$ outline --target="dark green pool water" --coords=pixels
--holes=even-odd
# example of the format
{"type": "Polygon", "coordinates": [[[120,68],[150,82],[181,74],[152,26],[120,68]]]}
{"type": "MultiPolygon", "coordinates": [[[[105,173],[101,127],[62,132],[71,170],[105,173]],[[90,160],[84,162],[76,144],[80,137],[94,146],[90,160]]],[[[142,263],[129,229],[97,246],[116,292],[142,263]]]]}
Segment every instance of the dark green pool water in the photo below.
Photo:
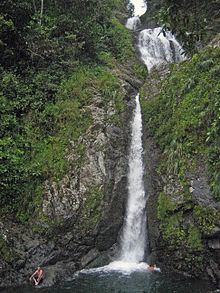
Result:
{"type": "Polygon", "coordinates": [[[115,271],[111,272],[102,272],[80,273],[70,282],[63,284],[58,287],[54,288],[43,289],[30,287],[13,288],[1,291],[1,293],[34,293],[38,292],[43,293],[108,293],[154,293],[205,293],[209,290],[213,289],[210,284],[204,281],[193,280],[179,275],[169,275],[157,272],[134,272],[127,275],[115,271]]]}

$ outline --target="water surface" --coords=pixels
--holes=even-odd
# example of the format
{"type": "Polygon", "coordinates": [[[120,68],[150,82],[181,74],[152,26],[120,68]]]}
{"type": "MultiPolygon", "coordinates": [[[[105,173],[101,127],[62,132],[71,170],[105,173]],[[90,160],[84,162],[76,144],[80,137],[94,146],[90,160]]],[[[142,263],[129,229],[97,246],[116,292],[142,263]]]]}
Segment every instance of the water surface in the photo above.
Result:
{"type": "Polygon", "coordinates": [[[82,271],[75,276],[74,280],[61,285],[61,286],[54,288],[43,289],[28,287],[16,288],[4,290],[0,292],[5,293],[34,293],[38,292],[43,293],[114,293],[184,293],[205,293],[209,290],[214,289],[207,282],[190,279],[179,275],[174,275],[163,274],[159,272],[137,271],[127,275],[116,271],[109,272],[91,271],[90,273],[82,271]]]}

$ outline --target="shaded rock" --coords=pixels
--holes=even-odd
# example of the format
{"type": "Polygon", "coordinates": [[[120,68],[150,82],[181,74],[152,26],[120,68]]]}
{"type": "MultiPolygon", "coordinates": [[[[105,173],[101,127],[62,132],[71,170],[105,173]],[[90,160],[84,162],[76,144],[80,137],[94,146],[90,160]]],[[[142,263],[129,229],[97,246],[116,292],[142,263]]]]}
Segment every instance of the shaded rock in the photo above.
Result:
{"type": "Polygon", "coordinates": [[[219,240],[220,238],[220,228],[219,227],[215,227],[207,234],[209,235],[204,235],[208,238],[213,238],[218,237],[219,240]]]}
{"type": "Polygon", "coordinates": [[[82,268],[86,266],[90,263],[100,255],[99,251],[95,248],[93,248],[93,249],[89,251],[87,255],[83,256],[83,258],[81,260],[81,266],[82,268]]]}
{"type": "Polygon", "coordinates": [[[204,206],[212,206],[219,209],[218,205],[211,195],[210,188],[208,184],[207,174],[207,170],[205,158],[198,156],[198,160],[196,164],[196,166],[197,172],[195,173],[190,172],[186,172],[186,178],[189,178],[190,182],[189,191],[191,195],[192,200],[197,202],[199,205],[204,206]]]}
{"type": "Polygon", "coordinates": [[[161,79],[165,78],[166,75],[170,73],[169,66],[170,68],[170,64],[168,62],[164,61],[160,61],[151,68],[151,73],[158,72],[160,76],[160,78],[163,78],[161,79]]]}
{"type": "Polygon", "coordinates": [[[0,236],[8,250],[5,254],[11,257],[10,262],[0,258],[0,288],[28,283],[28,278],[39,265],[44,269],[45,277],[40,287],[49,287],[63,280],[71,279],[75,271],[92,264],[103,263],[110,259],[110,253],[104,253],[116,243],[118,235],[123,223],[127,193],[127,186],[128,154],[130,138],[130,123],[135,105],[135,98],[138,88],[142,85],[142,81],[137,77],[132,69],[132,61],[131,67],[124,65],[114,69],[113,72],[121,85],[122,105],[122,110],[118,113],[113,99],[106,103],[100,91],[94,88],[93,99],[86,109],[90,112],[92,122],[85,134],[76,141],[70,139],[70,148],[66,150],[66,159],[69,165],[69,170],[61,181],[50,180],[44,181],[44,191],[42,197],[42,204],[34,215],[33,222],[28,224],[25,228],[16,223],[14,228],[4,222],[0,222],[0,236]]]}
{"type": "Polygon", "coordinates": [[[220,247],[220,239],[212,239],[208,241],[208,244],[209,248],[216,250],[218,249],[219,251],[220,247]]]}

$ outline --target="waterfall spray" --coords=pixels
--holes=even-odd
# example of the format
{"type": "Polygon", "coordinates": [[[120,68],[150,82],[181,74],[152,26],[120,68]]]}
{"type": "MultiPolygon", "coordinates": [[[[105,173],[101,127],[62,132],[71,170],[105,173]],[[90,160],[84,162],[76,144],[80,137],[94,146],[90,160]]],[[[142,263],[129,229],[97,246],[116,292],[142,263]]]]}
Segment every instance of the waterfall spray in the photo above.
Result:
{"type": "Polygon", "coordinates": [[[143,179],[143,170],[142,155],[143,151],[142,144],[142,124],[141,109],[139,99],[139,93],[136,97],[136,107],[133,118],[132,125],[131,144],[129,158],[128,190],[128,195],[127,210],[123,230],[121,241],[121,254],[120,259],[121,261],[132,262],[137,263],[143,260],[145,251],[146,235],[146,215],[145,211],[146,199],[144,188],[143,179]]]}
{"type": "Polygon", "coordinates": [[[161,27],[159,27],[152,29],[146,29],[141,31],[139,35],[139,43],[138,45],[142,60],[143,60],[149,70],[156,64],[162,61],[171,62],[178,62],[184,59],[183,52],[182,48],[175,38],[171,32],[167,32],[165,37],[163,34],[161,27]]]}

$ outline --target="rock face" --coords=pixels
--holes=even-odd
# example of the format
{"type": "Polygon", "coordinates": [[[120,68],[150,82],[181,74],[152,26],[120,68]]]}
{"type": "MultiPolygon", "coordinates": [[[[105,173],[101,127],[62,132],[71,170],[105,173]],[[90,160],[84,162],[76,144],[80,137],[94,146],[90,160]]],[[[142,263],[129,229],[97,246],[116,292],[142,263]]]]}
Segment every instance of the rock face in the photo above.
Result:
{"type": "MultiPolygon", "coordinates": [[[[147,220],[148,242],[148,256],[147,263],[158,263],[158,255],[161,249],[164,249],[158,245],[158,241],[161,237],[160,234],[158,217],[157,213],[158,205],[158,198],[160,193],[163,189],[163,181],[157,173],[155,169],[159,166],[161,153],[154,142],[152,138],[148,133],[147,125],[144,122],[143,129],[143,140],[144,154],[145,176],[145,187],[148,199],[147,204],[147,220]]],[[[161,62],[154,66],[152,69],[150,77],[146,82],[144,88],[143,100],[152,99],[159,93],[159,89],[158,85],[161,80],[165,76],[169,73],[169,64],[165,62],[161,62]]],[[[159,265],[162,266],[162,263],[159,265]]]]}
{"type": "MultiPolygon", "coordinates": [[[[159,175],[156,170],[160,164],[162,157],[161,153],[149,134],[147,125],[144,123],[144,134],[145,164],[146,168],[145,177],[145,184],[148,196],[147,211],[148,235],[148,246],[149,256],[148,262],[156,263],[165,271],[174,270],[196,276],[201,278],[210,279],[218,286],[220,282],[220,238],[219,205],[211,195],[207,177],[207,170],[206,157],[198,154],[193,168],[188,168],[185,173],[187,184],[183,185],[179,179],[173,174],[167,174],[159,175]],[[158,213],[159,206],[162,199],[164,200],[163,206],[167,205],[167,224],[162,223],[158,213]],[[172,234],[180,240],[172,242],[172,237],[168,238],[168,233],[172,234]]],[[[150,77],[143,88],[142,100],[154,99],[160,91],[159,83],[170,74],[169,64],[162,63],[156,66],[152,71],[150,77]]],[[[189,167],[191,162],[188,162],[189,167]]]]}
{"type": "MultiPolygon", "coordinates": [[[[123,98],[122,104],[124,109],[120,113],[116,120],[116,106],[111,100],[107,106],[103,103],[103,97],[98,91],[94,93],[93,102],[89,107],[92,118],[92,122],[85,136],[81,137],[77,143],[72,142],[72,149],[67,151],[66,158],[70,166],[70,170],[60,182],[45,182],[42,202],[37,215],[29,227],[23,227],[12,223],[13,219],[8,222],[0,221],[0,244],[2,249],[7,247],[8,259],[0,259],[0,287],[18,285],[28,281],[29,277],[39,264],[43,268],[45,279],[42,286],[50,286],[61,280],[71,277],[76,270],[80,269],[101,258],[102,253],[110,249],[117,240],[118,234],[123,222],[127,190],[127,174],[128,162],[127,158],[130,136],[130,123],[135,103],[134,98],[142,83],[141,79],[135,78],[135,73],[129,68],[121,67],[113,72],[121,84],[123,98]],[[82,152],[76,152],[81,146],[82,152]]],[[[104,262],[109,261],[108,257],[103,257],[104,262]]]]}

